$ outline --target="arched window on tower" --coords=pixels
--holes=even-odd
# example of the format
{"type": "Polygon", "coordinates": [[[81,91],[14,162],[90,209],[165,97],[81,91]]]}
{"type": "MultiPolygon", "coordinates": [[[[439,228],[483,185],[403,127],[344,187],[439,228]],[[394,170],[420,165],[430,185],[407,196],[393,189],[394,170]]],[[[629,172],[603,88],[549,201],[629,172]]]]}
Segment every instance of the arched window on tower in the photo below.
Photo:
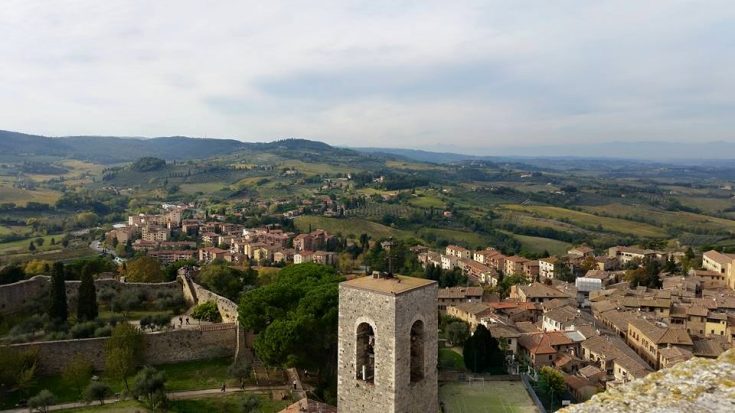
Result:
{"type": "Polygon", "coordinates": [[[375,335],[372,326],[367,323],[362,323],[357,327],[356,338],[356,378],[370,383],[374,383],[374,361],[375,335]]]}
{"type": "Polygon", "coordinates": [[[410,337],[410,375],[411,383],[420,382],[424,377],[424,328],[422,320],[418,320],[411,326],[410,337]]]}

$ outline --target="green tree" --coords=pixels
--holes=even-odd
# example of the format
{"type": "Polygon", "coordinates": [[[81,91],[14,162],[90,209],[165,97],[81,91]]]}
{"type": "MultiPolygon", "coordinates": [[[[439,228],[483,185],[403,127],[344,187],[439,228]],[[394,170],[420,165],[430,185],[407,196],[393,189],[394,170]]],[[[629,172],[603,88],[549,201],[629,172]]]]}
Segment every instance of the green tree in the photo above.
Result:
{"type": "Polygon", "coordinates": [[[269,365],[280,366],[292,366],[320,371],[317,392],[322,397],[326,394],[335,394],[336,385],[338,284],[342,279],[332,267],[309,263],[288,266],[282,270],[274,283],[243,293],[238,310],[240,322],[245,329],[253,331],[258,335],[255,341],[255,351],[259,358],[269,365]]]}
{"type": "Polygon", "coordinates": [[[241,358],[241,359],[234,361],[228,368],[228,374],[233,377],[237,379],[241,383],[243,383],[250,377],[252,370],[251,364],[246,360],[241,358]]]}
{"type": "Polygon", "coordinates": [[[251,286],[256,284],[257,278],[257,272],[251,268],[243,271],[228,266],[226,262],[216,261],[205,266],[199,273],[198,280],[205,286],[214,292],[232,300],[237,300],[244,287],[248,285],[251,286]]]}
{"type": "Polygon", "coordinates": [[[127,262],[127,268],[125,273],[126,281],[132,282],[151,283],[158,283],[164,281],[164,274],[162,270],[159,261],[154,258],[147,256],[142,256],[127,262]]]}
{"type": "Polygon", "coordinates": [[[0,383],[7,389],[14,389],[25,390],[33,381],[38,363],[38,350],[34,348],[25,350],[20,350],[5,346],[0,346],[0,383]]]}
{"type": "Polygon", "coordinates": [[[526,284],[530,282],[528,278],[523,275],[517,274],[505,275],[499,284],[498,291],[503,298],[508,296],[511,288],[514,285],[522,284],[526,284]]]}
{"type": "Polygon", "coordinates": [[[55,403],[56,399],[55,397],[49,390],[43,389],[36,395],[32,397],[28,400],[28,406],[32,411],[36,411],[41,413],[45,413],[49,411],[48,408],[55,403]]]}
{"type": "Polygon", "coordinates": [[[163,371],[159,371],[152,367],[146,366],[135,376],[132,394],[137,398],[143,398],[146,405],[152,409],[156,409],[165,406],[167,401],[165,390],[166,377],[163,371]]]}
{"type": "Polygon", "coordinates": [[[499,347],[499,343],[489,332],[484,325],[480,324],[476,328],[474,333],[465,342],[463,353],[466,368],[477,373],[485,372],[498,373],[504,373],[505,365],[505,357],[502,351],[499,347]]]}
{"type": "Polygon", "coordinates": [[[77,226],[85,228],[92,227],[97,224],[99,218],[95,213],[91,212],[83,212],[75,215],[75,222],[77,226]]]}
{"type": "Polygon", "coordinates": [[[106,344],[106,356],[105,360],[106,370],[112,377],[123,381],[127,391],[130,392],[128,378],[136,372],[138,366],[142,364],[143,338],[143,333],[136,327],[127,323],[120,323],[114,327],[110,338],[106,344]]]}
{"type": "Polygon", "coordinates": [[[113,393],[110,387],[104,383],[100,382],[92,382],[83,390],[83,400],[88,404],[89,404],[95,401],[99,401],[100,405],[104,405],[104,399],[112,395],[113,393]]]}
{"type": "Polygon", "coordinates": [[[469,336],[469,329],[466,323],[459,321],[450,323],[447,327],[447,336],[450,342],[454,345],[462,345],[466,341],[469,336]]]}
{"type": "Polygon", "coordinates": [[[213,301],[207,301],[196,306],[193,310],[191,314],[193,318],[200,320],[212,322],[221,322],[222,318],[216,303],[213,301]]]}
{"type": "Polygon", "coordinates": [[[90,321],[96,319],[98,315],[98,308],[95,283],[92,275],[90,266],[86,265],[83,269],[78,292],[77,313],[77,319],[83,321],[90,321]]]}
{"type": "Polygon", "coordinates": [[[66,322],[68,315],[67,300],[65,284],[65,277],[64,264],[60,262],[56,262],[53,266],[51,278],[50,297],[49,309],[48,310],[49,318],[55,322],[60,323],[66,322]]]}
{"type": "Polygon", "coordinates": [[[555,404],[555,400],[560,400],[561,395],[563,394],[566,388],[563,375],[555,369],[549,366],[543,366],[539,372],[539,389],[549,398],[552,409],[555,404]]]}
{"type": "Polygon", "coordinates": [[[75,355],[72,359],[64,368],[62,372],[62,380],[66,385],[75,389],[80,395],[83,389],[92,377],[93,367],[91,363],[83,355],[75,355]]]}

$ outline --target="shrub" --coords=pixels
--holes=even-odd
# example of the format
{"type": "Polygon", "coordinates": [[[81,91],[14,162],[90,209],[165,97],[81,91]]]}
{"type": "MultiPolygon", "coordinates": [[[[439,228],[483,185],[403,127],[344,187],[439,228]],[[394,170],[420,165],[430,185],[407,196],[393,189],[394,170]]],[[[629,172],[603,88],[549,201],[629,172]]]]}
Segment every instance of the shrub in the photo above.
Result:
{"type": "Polygon", "coordinates": [[[94,332],[94,337],[109,337],[111,334],[112,330],[112,326],[108,325],[100,327],[98,327],[94,332]]]}
{"type": "Polygon", "coordinates": [[[164,372],[159,371],[152,367],[146,366],[136,374],[132,393],[137,398],[143,398],[146,405],[153,409],[165,406],[167,401],[165,391],[165,386],[166,378],[164,372]]]}
{"type": "Polygon", "coordinates": [[[0,347],[0,382],[12,389],[21,381],[20,379],[29,375],[32,377],[35,372],[36,366],[38,362],[38,349],[19,350],[9,347],[0,347]]]}
{"type": "Polygon", "coordinates": [[[109,323],[110,326],[114,327],[119,323],[124,321],[126,319],[122,316],[117,314],[112,314],[106,318],[106,322],[109,323]]]}
{"type": "Polygon", "coordinates": [[[47,389],[42,390],[36,395],[32,397],[28,400],[28,405],[31,409],[35,409],[40,412],[44,413],[48,412],[48,407],[54,403],[56,399],[54,395],[47,389]]]}
{"type": "Polygon", "coordinates": [[[91,382],[85,389],[83,393],[83,400],[88,404],[94,401],[99,401],[101,406],[104,404],[104,399],[112,395],[112,391],[109,386],[103,383],[99,382],[91,382]]]}
{"type": "Polygon", "coordinates": [[[140,321],[140,325],[143,329],[147,328],[156,329],[160,329],[169,326],[171,321],[171,315],[167,314],[155,314],[144,316],[140,321]]]}
{"type": "Polygon", "coordinates": [[[70,330],[71,336],[74,338],[88,338],[93,336],[95,332],[99,325],[94,321],[88,321],[86,322],[79,323],[73,326],[70,330]]]}
{"type": "Polygon", "coordinates": [[[46,322],[45,317],[35,314],[30,317],[24,320],[12,328],[9,332],[9,336],[15,336],[31,334],[43,329],[46,322]]]}
{"type": "Polygon", "coordinates": [[[162,310],[170,310],[175,313],[180,313],[184,309],[185,305],[183,294],[179,292],[174,294],[170,294],[160,293],[155,305],[157,309],[162,310]]]}
{"type": "Polygon", "coordinates": [[[62,379],[64,384],[73,388],[78,392],[81,393],[84,387],[89,381],[92,375],[93,369],[91,362],[86,359],[84,355],[79,354],[73,357],[71,361],[65,366],[62,372],[62,379]]]}
{"type": "Polygon", "coordinates": [[[200,320],[212,322],[221,322],[221,316],[218,309],[217,304],[213,301],[207,301],[207,302],[197,305],[193,310],[191,314],[193,318],[200,320]]]}
{"type": "Polygon", "coordinates": [[[143,299],[137,294],[131,291],[127,291],[118,295],[113,299],[111,303],[111,307],[112,311],[119,312],[125,312],[141,308],[143,304],[143,299]]]}
{"type": "Polygon", "coordinates": [[[109,288],[103,288],[98,294],[98,299],[102,302],[106,303],[110,303],[113,298],[115,295],[115,291],[109,288]]]}

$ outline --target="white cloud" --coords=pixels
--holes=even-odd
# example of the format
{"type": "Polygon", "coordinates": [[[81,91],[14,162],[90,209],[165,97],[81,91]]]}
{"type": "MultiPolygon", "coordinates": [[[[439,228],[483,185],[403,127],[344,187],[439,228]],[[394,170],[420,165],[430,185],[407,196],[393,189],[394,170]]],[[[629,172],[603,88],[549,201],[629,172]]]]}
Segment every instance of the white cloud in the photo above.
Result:
{"type": "Polygon", "coordinates": [[[482,1],[296,1],[290,2],[108,1],[41,2],[22,0],[3,3],[0,14],[0,128],[52,135],[87,134],[152,136],[177,134],[258,140],[290,136],[310,137],[342,145],[428,147],[449,143],[458,150],[508,145],[616,140],[677,140],[693,142],[732,138],[735,91],[734,69],[735,3],[727,1],[564,1],[556,2],[482,1]]]}

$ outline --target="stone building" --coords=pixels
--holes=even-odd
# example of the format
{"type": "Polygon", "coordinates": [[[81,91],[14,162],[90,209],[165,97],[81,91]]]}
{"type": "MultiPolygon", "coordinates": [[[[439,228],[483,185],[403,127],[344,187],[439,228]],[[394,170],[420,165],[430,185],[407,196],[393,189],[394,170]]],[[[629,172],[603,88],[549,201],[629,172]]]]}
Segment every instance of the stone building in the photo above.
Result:
{"type": "Polygon", "coordinates": [[[409,413],[438,413],[437,356],[438,331],[437,318],[437,285],[435,281],[409,277],[376,275],[371,277],[361,277],[340,284],[339,295],[338,410],[343,413],[362,412],[409,413]]]}

